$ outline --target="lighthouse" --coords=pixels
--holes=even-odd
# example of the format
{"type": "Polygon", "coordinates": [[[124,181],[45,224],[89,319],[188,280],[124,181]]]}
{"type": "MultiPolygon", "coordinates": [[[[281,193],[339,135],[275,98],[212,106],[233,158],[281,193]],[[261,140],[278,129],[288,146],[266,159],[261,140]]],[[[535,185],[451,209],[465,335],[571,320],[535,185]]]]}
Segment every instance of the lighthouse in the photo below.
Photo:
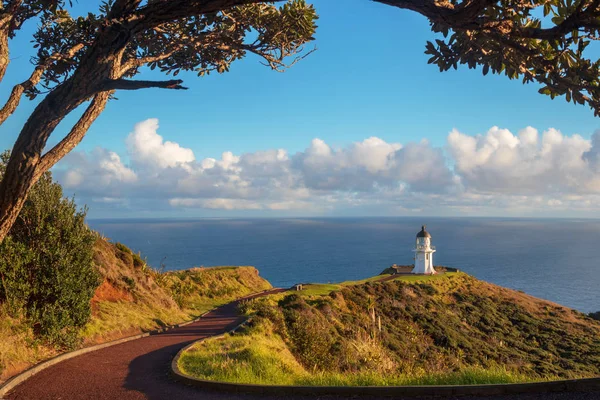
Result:
{"type": "Polygon", "coordinates": [[[415,253],[414,260],[414,267],[411,273],[418,274],[435,274],[436,272],[433,267],[433,254],[436,250],[435,247],[431,246],[431,235],[426,230],[423,224],[421,231],[416,234],[416,245],[413,251],[415,253]]]}

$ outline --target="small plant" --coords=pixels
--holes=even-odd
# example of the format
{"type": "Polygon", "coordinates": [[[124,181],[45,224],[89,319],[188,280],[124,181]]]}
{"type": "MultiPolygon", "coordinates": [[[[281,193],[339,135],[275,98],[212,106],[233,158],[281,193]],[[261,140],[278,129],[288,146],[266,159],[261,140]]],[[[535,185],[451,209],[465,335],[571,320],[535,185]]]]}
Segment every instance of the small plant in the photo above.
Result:
{"type": "Polygon", "coordinates": [[[137,252],[139,253],[132,253],[133,263],[134,267],[140,269],[145,272],[147,268],[147,265],[146,260],[141,257],[141,253],[137,252]]]}
{"type": "Polygon", "coordinates": [[[130,254],[132,254],[131,248],[130,250],[126,245],[125,245],[119,242],[116,242],[115,245],[117,248],[123,252],[130,254]]]}
{"type": "Polygon", "coordinates": [[[136,285],[136,283],[134,279],[128,276],[123,276],[122,279],[123,281],[127,286],[130,291],[132,291],[135,289],[136,285]]]}
{"type": "Polygon", "coordinates": [[[152,277],[158,286],[163,288],[164,289],[168,288],[168,282],[169,280],[167,275],[165,272],[167,266],[165,262],[166,258],[166,257],[161,260],[160,267],[155,269],[151,267],[150,272],[152,277]]]}

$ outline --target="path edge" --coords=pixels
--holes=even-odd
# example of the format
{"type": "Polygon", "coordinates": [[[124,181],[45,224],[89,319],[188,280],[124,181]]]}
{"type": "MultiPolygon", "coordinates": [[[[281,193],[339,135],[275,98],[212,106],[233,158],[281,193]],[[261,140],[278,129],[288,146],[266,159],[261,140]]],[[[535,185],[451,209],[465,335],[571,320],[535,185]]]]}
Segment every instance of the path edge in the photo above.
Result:
{"type": "Polygon", "coordinates": [[[510,395],[536,393],[577,392],[591,392],[600,391],[600,378],[591,378],[527,383],[470,385],[433,385],[411,386],[302,386],[242,384],[199,379],[185,373],[179,369],[178,362],[183,353],[192,347],[208,339],[214,339],[221,340],[252,321],[251,317],[226,333],[198,340],[182,348],[171,362],[171,375],[173,379],[181,383],[201,388],[223,392],[238,393],[246,393],[266,395],[312,395],[325,396],[329,395],[396,396],[411,397],[470,396],[510,395]]]}
{"type": "MultiPolygon", "coordinates": [[[[69,352],[63,353],[34,365],[22,372],[10,378],[0,386],[0,400],[12,390],[33,376],[47,368],[74,357],[105,348],[165,332],[169,330],[186,326],[199,321],[202,318],[216,309],[230,303],[226,303],[213,308],[205,312],[195,319],[188,321],[135,335],[83,348],[69,352]]],[[[234,300],[232,302],[243,300],[248,297],[267,292],[274,289],[273,288],[259,292],[250,294],[234,300]]]]}

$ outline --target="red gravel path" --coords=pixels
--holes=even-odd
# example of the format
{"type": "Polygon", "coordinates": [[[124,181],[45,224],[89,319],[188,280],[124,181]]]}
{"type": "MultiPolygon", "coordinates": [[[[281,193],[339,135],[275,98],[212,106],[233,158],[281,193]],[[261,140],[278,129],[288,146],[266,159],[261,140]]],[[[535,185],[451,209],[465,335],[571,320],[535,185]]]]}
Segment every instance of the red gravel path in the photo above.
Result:
{"type": "MultiPolygon", "coordinates": [[[[215,400],[229,400],[270,399],[274,400],[279,397],[255,396],[214,392],[186,386],[171,379],[169,371],[171,361],[179,350],[188,344],[199,339],[220,334],[238,325],[244,319],[236,314],[236,302],[218,308],[198,321],[190,325],[89,353],[64,361],[40,372],[16,388],[8,395],[7,399],[20,400],[30,400],[59,399],[70,400],[83,399],[88,400],[113,399],[124,400],[143,399],[158,400],[169,399],[186,400],[190,399],[215,400]]],[[[537,395],[476,397],[469,399],[512,400],[600,400],[600,393],[563,393],[561,394],[541,394],[537,395]]],[[[291,396],[286,399],[308,399],[301,396],[291,396]]],[[[321,399],[342,399],[335,396],[321,397],[321,399]]]]}

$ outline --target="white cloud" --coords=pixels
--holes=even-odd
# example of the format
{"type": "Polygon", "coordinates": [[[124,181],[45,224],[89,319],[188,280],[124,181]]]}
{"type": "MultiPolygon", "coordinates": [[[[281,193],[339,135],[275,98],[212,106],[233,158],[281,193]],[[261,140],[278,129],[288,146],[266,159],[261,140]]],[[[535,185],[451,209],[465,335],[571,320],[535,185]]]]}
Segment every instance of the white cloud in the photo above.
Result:
{"type": "Polygon", "coordinates": [[[219,209],[228,210],[253,210],[262,209],[262,207],[259,203],[241,199],[216,198],[210,199],[184,198],[174,198],[169,200],[169,204],[175,207],[194,208],[219,209]]]}
{"type": "Polygon", "coordinates": [[[400,143],[388,143],[377,137],[370,137],[362,142],[354,143],[346,148],[332,150],[322,139],[314,139],[305,151],[294,156],[295,166],[301,171],[306,186],[313,189],[326,190],[346,190],[367,192],[381,186],[394,186],[405,183],[420,191],[443,191],[451,179],[451,173],[446,164],[441,150],[432,148],[428,142],[410,143],[403,147],[400,143]]]}
{"type": "Polygon", "coordinates": [[[158,132],[158,120],[151,119],[138,123],[126,140],[128,157],[133,164],[126,167],[117,153],[104,149],[97,149],[90,153],[71,153],[56,171],[60,181],[84,200],[116,207],[126,203],[135,211],[135,204],[144,204],[145,209],[183,209],[285,211],[301,210],[307,213],[352,212],[365,214],[406,213],[452,214],[458,213],[506,215],[512,213],[526,214],[538,210],[600,212],[600,131],[588,140],[577,134],[569,136],[551,128],[541,133],[531,126],[516,133],[495,126],[482,135],[471,136],[454,129],[448,134],[446,147],[436,147],[426,140],[415,143],[400,144],[373,137],[341,147],[334,147],[319,138],[313,139],[305,150],[291,154],[284,149],[270,149],[237,155],[225,150],[220,157],[197,160],[192,150],[164,139],[158,132]]]}
{"type": "Polygon", "coordinates": [[[58,176],[60,181],[66,189],[74,189],[89,194],[119,194],[123,185],[130,185],[134,183],[138,180],[137,174],[131,169],[123,164],[119,155],[114,152],[100,148],[96,148],[90,153],[73,152],[66,156],[64,161],[68,166],[68,170],[58,170],[58,176]]]}
{"type": "Polygon", "coordinates": [[[159,127],[158,120],[153,118],[136,124],[133,131],[129,135],[126,140],[126,144],[129,152],[134,163],[155,168],[162,168],[173,167],[181,164],[196,161],[192,149],[182,148],[179,144],[164,140],[157,132],[159,127]]]}
{"type": "Polygon", "coordinates": [[[426,140],[419,143],[410,143],[393,153],[391,157],[394,173],[392,178],[407,183],[413,191],[431,192],[438,192],[445,191],[449,186],[453,184],[452,173],[446,162],[442,149],[434,148],[426,140]]]}
{"type": "Polygon", "coordinates": [[[455,129],[448,135],[448,150],[455,163],[454,173],[461,177],[462,183],[471,190],[494,193],[531,194],[543,195],[557,193],[571,193],[598,192],[600,188],[594,181],[598,176],[583,156],[593,148],[591,142],[578,135],[566,136],[552,128],[544,132],[540,142],[538,132],[529,126],[514,136],[509,130],[493,127],[485,135],[469,136],[455,129]]]}

